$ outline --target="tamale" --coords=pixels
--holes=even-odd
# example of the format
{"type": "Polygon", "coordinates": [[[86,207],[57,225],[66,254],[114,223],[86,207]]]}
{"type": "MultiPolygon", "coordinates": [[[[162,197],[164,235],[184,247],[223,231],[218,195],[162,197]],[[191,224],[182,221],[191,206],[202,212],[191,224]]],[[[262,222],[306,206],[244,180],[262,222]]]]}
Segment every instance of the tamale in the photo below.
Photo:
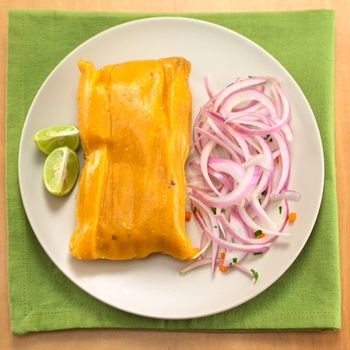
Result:
{"type": "Polygon", "coordinates": [[[185,204],[186,188],[184,166],[189,151],[191,120],[191,95],[188,82],[190,63],[180,56],[155,60],[132,61],[96,69],[91,62],[80,60],[78,64],[81,74],[78,89],[78,121],[85,160],[78,184],[78,192],[76,202],[76,218],[77,224],[70,241],[70,249],[74,257],[81,259],[108,259],[119,260],[145,257],[152,253],[164,253],[179,259],[188,259],[194,256],[198,250],[193,248],[185,231],[185,204]]]}

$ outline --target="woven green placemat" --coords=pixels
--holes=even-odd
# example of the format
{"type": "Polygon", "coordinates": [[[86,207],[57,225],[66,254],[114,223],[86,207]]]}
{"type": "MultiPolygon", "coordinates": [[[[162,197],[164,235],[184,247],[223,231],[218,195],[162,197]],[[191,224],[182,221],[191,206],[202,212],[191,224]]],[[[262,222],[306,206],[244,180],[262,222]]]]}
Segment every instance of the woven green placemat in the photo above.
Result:
{"type": "Polygon", "coordinates": [[[175,330],[197,330],[220,331],[270,329],[338,329],[340,325],[340,296],[338,238],[335,182],[333,124],[334,13],[328,10],[279,13],[264,13],[186,14],[185,16],[210,21],[234,30],[253,40],[275,56],[290,72],[302,88],[314,111],[323,141],[325,161],[325,186],[322,205],[316,225],[308,242],[299,257],[288,271],[269,289],[249,302],[232,310],[212,316],[190,320],[168,321],[140,317],[114,309],[92,298],[69,281],[52,263],[40,246],[27,220],[22,204],[18,185],[17,164],[19,143],[22,127],[29,107],[38,89],[51,70],[74,48],[98,32],[127,21],[152,16],[148,14],[114,13],[93,13],[14,10],[10,11],[7,84],[7,165],[6,174],[8,222],[8,273],[11,326],[13,333],[18,334],[34,331],[89,327],[142,328],[175,330]]]}

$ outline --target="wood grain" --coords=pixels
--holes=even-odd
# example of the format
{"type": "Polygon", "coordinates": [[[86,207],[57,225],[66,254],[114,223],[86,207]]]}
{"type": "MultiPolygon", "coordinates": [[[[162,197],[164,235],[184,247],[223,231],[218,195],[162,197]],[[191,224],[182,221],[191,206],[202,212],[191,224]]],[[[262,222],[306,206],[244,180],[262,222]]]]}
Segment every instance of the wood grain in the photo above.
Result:
{"type": "Polygon", "coordinates": [[[123,0],[116,1],[102,0],[0,0],[0,176],[0,306],[0,349],[8,350],[15,349],[37,350],[42,349],[96,349],[100,350],[115,349],[166,349],[170,350],[183,349],[239,349],[246,348],[250,350],[288,349],[293,350],[322,349],[350,349],[350,297],[350,260],[347,255],[350,248],[350,236],[347,231],[350,226],[350,186],[346,175],[350,165],[350,158],[347,154],[348,138],[350,131],[350,100],[348,96],[350,92],[350,46],[348,42],[350,35],[350,0],[287,0],[283,1],[273,0],[252,0],[248,1],[242,0],[123,0]],[[337,183],[341,261],[342,291],[342,329],[338,332],[325,331],[319,332],[234,333],[230,334],[113,330],[78,330],[31,334],[19,337],[12,336],[10,332],[7,298],[6,265],[6,239],[5,192],[4,187],[5,175],[5,85],[7,34],[7,12],[9,8],[55,9],[70,10],[119,11],[143,11],[147,12],[162,11],[182,12],[197,11],[210,11],[234,12],[247,11],[274,11],[297,10],[316,8],[332,8],[336,10],[335,127],[337,183]]]}

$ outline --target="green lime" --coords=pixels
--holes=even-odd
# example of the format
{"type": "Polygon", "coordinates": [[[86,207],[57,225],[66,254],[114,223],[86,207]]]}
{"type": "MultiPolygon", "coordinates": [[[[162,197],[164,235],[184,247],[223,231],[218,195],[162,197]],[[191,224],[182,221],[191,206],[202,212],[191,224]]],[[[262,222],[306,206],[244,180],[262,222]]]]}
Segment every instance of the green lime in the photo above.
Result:
{"type": "Polygon", "coordinates": [[[71,191],[76,181],[78,175],[79,165],[78,158],[75,152],[66,146],[55,149],[47,158],[44,165],[43,177],[45,186],[48,191],[52,194],[56,196],[63,196],[71,191]]]}
{"type": "Polygon", "coordinates": [[[34,141],[39,149],[46,154],[50,154],[55,148],[66,146],[73,150],[73,151],[77,149],[79,145],[79,130],[75,126],[71,125],[58,125],[42,129],[37,132],[34,137],[34,141]]]}

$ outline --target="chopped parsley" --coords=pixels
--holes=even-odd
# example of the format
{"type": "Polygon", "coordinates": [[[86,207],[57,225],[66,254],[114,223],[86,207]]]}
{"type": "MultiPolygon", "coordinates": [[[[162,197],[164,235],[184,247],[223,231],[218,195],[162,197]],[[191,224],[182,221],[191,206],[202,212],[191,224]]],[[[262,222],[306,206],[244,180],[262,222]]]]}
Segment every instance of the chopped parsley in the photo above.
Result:
{"type": "Polygon", "coordinates": [[[254,285],[257,281],[259,276],[258,272],[253,269],[249,270],[253,273],[252,274],[254,281],[254,285]]]}
{"type": "Polygon", "coordinates": [[[257,237],[262,234],[262,230],[258,230],[254,232],[254,236],[257,237]]]}
{"type": "Polygon", "coordinates": [[[266,141],[273,142],[273,139],[272,139],[270,134],[267,134],[267,135],[263,137],[266,141]]]}
{"type": "Polygon", "coordinates": [[[211,209],[214,214],[216,215],[216,208],[212,207],[211,209]]]}
{"type": "Polygon", "coordinates": [[[194,207],[193,210],[194,213],[198,212],[197,211],[197,207],[194,207]]]}
{"type": "Polygon", "coordinates": [[[232,258],[232,262],[229,263],[229,266],[233,266],[232,265],[237,263],[237,258],[232,258]]]}
{"type": "Polygon", "coordinates": [[[254,252],[253,255],[259,255],[263,254],[263,252],[254,252]]]}
{"type": "Polygon", "coordinates": [[[279,206],[279,214],[283,213],[282,212],[282,206],[279,206]]]}

